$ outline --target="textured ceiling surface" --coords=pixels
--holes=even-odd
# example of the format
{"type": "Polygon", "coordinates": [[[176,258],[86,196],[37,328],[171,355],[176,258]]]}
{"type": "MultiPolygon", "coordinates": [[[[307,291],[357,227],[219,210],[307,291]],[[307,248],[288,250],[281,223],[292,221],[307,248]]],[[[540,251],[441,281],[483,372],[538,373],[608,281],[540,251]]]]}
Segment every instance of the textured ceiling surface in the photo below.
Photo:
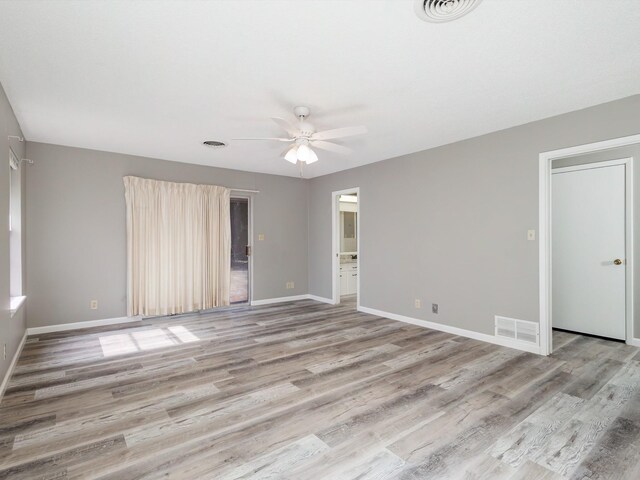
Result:
{"type": "Polygon", "coordinates": [[[354,125],[367,125],[369,134],[337,141],[355,151],[347,157],[318,150],[320,161],[306,168],[305,177],[321,175],[437,146],[623,97],[640,93],[640,1],[550,0],[485,0],[467,16],[449,23],[431,24],[417,18],[411,0],[370,0],[114,1],[4,1],[0,2],[0,78],[27,138],[31,140],[251,171],[298,176],[298,169],[280,157],[285,145],[275,142],[233,142],[235,137],[278,136],[283,132],[268,118],[276,115],[293,121],[292,106],[305,104],[313,109],[310,120],[319,130],[354,125]],[[204,147],[201,142],[211,139],[230,142],[223,150],[204,147]]]}

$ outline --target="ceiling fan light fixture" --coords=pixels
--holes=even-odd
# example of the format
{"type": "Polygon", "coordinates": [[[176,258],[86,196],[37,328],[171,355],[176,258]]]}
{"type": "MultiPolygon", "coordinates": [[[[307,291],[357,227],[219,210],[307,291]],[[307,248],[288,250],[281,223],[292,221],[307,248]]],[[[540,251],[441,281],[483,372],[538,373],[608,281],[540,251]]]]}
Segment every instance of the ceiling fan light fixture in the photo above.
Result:
{"type": "Polygon", "coordinates": [[[284,158],[289,162],[295,165],[297,163],[298,159],[297,152],[298,148],[297,144],[296,146],[294,146],[285,154],[284,158]]]}
{"type": "MultiPolygon", "coordinates": [[[[339,139],[367,133],[367,128],[363,126],[342,127],[318,132],[312,123],[308,123],[307,118],[311,113],[309,107],[299,106],[294,108],[294,113],[298,121],[294,125],[279,117],[271,117],[272,121],[282,128],[288,134],[288,138],[280,137],[246,138],[238,138],[233,140],[246,141],[276,141],[289,143],[288,148],[280,154],[285,160],[295,165],[299,162],[301,169],[303,163],[309,164],[319,161],[318,156],[310,146],[323,150],[344,155],[353,153],[349,148],[327,140],[339,139]]],[[[210,141],[205,144],[211,145],[210,141]]]]}
{"type": "Polygon", "coordinates": [[[316,162],[318,158],[314,151],[306,145],[300,145],[297,150],[297,158],[301,161],[310,164],[316,162]]]}

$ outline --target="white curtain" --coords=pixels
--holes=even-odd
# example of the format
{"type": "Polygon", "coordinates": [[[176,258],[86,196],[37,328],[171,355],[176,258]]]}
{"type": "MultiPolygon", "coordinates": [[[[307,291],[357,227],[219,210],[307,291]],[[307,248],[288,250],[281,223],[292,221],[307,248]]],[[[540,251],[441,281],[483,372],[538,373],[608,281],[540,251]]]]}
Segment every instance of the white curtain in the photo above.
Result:
{"type": "Polygon", "coordinates": [[[124,179],[127,216],[127,267],[128,281],[127,288],[128,316],[141,315],[147,316],[174,314],[210,308],[229,304],[231,235],[230,218],[230,190],[224,187],[160,181],[128,176],[124,179]]]}

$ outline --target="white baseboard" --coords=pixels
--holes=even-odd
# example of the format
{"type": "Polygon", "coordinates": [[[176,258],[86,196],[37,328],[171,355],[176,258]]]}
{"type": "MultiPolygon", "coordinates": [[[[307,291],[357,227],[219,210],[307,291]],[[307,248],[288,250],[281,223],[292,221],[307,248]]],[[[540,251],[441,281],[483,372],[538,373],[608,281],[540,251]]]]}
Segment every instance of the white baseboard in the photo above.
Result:
{"type": "Polygon", "coordinates": [[[298,295],[285,297],[272,298],[259,300],[253,300],[251,303],[252,306],[256,306],[273,304],[287,302],[302,300],[305,300],[309,298],[307,294],[298,295]]]}
{"type": "MultiPolygon", "coordinates": [[[[54,325],[38,327],[31,327],[27,329],[27,334],[32,335],[56,332],[101,326],[127,323],[142,320],[142,316],[135,316],[133,317],[121,317],[105,319],[54,325]]],[[[306,294],[291,296],[251,301],[252,306],[266,305],[287,302],[311,299],[317,301],[325,303],[334,304],[331,299],[306,294]]]]}
{"type": "Polygon", "coordinates": [[[287,302],[303,300],[312,300],[324,303],[334,304],[332,299],[327,298],[309,294],[303,294],[299,295],[284,297],[256,300],[252,301],[251,304],[252,306],[256,306],[273,304],[287,302]]]}
{"type": "Polygon", "coordinates": [[[448,333],[511,348],[526,351],[531,353],[540,354],[540,347],[537,345],[532,345],[525,343],[508,339],[504,339],[491,335],[473,331],[451,326],[414,318],[366,307],[360,306],[358,311],[407,323],[448,333]]]}
{"type": "Polygon", "coordinates": [[[27,334],[31,335],[48,333],[71,330],[102,326],[119,324],[133,322],[141,320],[142,317],[138,316],[132,317],[121,317],[105,319],[87,321],[53,325],[38,327],[31,327],[27,329],[27,334]]]}
{"type": "Polygon", "coordinates": [[[628,340],[625,342],[629,345],[637,347],[640,347],[640,339],[638,338],[633,338],[628,340]]]}
{"type": "Polygon", "coordinates": [[[308,299],[324,303],[331,304],[333,305],[334,303],[332,299],[318,296],[310,294],[308,294],[307,297],[308,299]]]}
{"type": "Polygon", "coordinates": [[[15,353],[11,363],[5,374],[5,376],[0,387],[0,402],[4,395],[7,386],[12,375],[18,360],[25,344],[27,337],[27,331],[25,331],[22,339],[15,353]]]}

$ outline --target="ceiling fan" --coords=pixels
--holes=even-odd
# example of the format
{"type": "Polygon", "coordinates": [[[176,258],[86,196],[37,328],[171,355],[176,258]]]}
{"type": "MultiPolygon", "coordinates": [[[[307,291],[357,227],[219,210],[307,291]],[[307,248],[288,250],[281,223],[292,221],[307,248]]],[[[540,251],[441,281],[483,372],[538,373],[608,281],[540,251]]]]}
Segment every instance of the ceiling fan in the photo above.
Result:
{"type": "Polygon", "coordinates": [[[277,124],[286,131],[290,138],[277,137],[261,138],[239,138],[233,140],[266,140],[292,143],[282,154],[286,160],[293,164],[302,163],[310,164],[318,161],[318,156],[311,147],[346,155],[351,153],[351,149],[326,140],[342,138],[367,133],[367,129],[363,126],[347,127],[316,132],[315,128],[307,119],[311,113],[309,107],[299,106],[293,109],[294,114],[298,120],[294,125],[284,119],[275,117],[270,118],[277,124]]]}

